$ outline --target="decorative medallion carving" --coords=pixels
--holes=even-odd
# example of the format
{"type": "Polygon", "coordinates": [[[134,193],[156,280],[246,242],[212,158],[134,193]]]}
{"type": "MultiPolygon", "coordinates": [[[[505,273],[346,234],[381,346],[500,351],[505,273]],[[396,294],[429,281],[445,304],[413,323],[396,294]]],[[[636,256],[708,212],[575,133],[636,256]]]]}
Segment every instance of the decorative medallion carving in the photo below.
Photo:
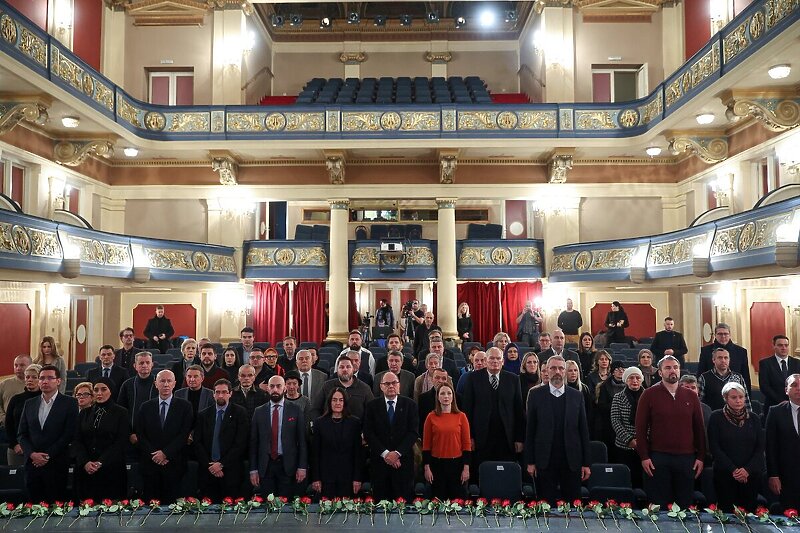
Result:
{"type": "Polygon", "coordinates": [[[720,137],[675,137],[669,140],[669,148],[673,154],[678,155],[686,152],[694,154],[707,163],[712,164],[720,162],[724,160],[728,157],[728,143],[726,138],[720,137]]]}
{"type": "Polygon", "coordinates": [[[592,252],[584,250],[578,253],[575,257],[574,264],[576,270],[580,271],[584,271],[588,270],[591,265],[592,261],[592,252]]]}
{"type": "Polygon", "coordinates": [[[573,156],[568,154],[564,154],[554,153],[548,161],[548,181],[552,184],[557,184],[566,183],[568,171],[572,169],[573,163],[573,156]]]}
{"type": "Polygon", "coordinates": [[[491,259],[493,264],[502,266],[510,264],[512,257],[512,253],[510,249],[506,247],[497,247],[491,250],[491,259]]]}
{"type": "Polygon", "coordinates": [[[165,128],[166,124],[166,120],[164,115],[160,112],[150,111],[145,114],[144,119],[144,123],[147,130],[154,131],[161,131],[165,128]]]}
{"type": "Polygon", "coordinates": [[[365,62],[368,58],[367,54],[362,51],[358,52],[342,52],[339,56],[339,61],[344,64],[359,64],[365,62]]]}
{"type": "Polygon", "coordinates": [[[744,117],[751,116],[757,119],[770,131],[781,132],[797,127],[800,123],[800,99],[779,98],[740,98],[732,97],[725,102],[728,109],[727,113],[728,117],[744,117]]]}
{"type": "Polygon", "coordinates": [[[192,254],[192,263],[196,271],[207,272],[210,268],[210,261],[208,256],[205,252],[197,251],[192,254]]]}
{"type": "Polygon", "coordinates": [[[278,131],[283,130],[286,126],[287,122],[286,117],[283,113],[270,113],[264,120],[264,124],[266,129],[270,131],[278,131]]]}
{"type": "Polygon", "coordinates": [[[54,148],[54,159],[60,164],[68,166],[79,166],[88,156],[97,156],[105,158],[110,158],[113,154],[113,142],[105,140],[94,140],[92,141],[62,141],[56,144],[54,148]]]}
{"type": "Polygon", "coordinates": [[[31,238],[26,228],[22,226],[16,225],[13,226],[11,231],[13,240],[17,253],[24,255],[28,255],[32,252],[31,242],[31,238]]]}
{"type": "Polygon", "coordinates": [[[755,222],[749,222],[744,225],[738,239],[738,245],[739,251],[744,252],[748,250],[752,247],[755,236],[756,231],[755,222]]]}
{"type": "Polygon", "coordinates": [[[450,51],[440,52],[436,52],[428,51],[425,55],[425,60],[430,63],[448,63],[453,59],[453,55],[450,51]]]}
{"type": "Polygon", "coordinates": [[[282,266],[287,266],[291,265],[295,262],[296,256],[295,251],[290,248],[281,248],[276,251],[275,256],[275,261],[277,265],[282,266]]]}

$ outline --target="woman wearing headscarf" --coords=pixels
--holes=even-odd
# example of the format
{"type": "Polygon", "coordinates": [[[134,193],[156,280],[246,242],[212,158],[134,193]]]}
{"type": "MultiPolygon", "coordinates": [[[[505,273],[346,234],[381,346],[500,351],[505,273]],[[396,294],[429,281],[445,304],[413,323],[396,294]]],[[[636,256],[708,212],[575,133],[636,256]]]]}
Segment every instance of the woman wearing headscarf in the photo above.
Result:
{"type": "Polygon", "coordinates": [[[516,375],[520,374],[521,363],[519,349],[516,343],[509,343],[505,346],[504,355],[504,362],[503,369],[516,375]]]}
{"type": "Polygon", "coordinates": [[[639,455],[636,451],[635,424],[638,403],[643,391],[642,382],[643,376],[641,370],[636,367],[628,367],[623,374],[622,380],[625,384],[625,389],[615,394],[612,402],[610,416],[614,434],[614,446],[610,449],[613,461],[627,465],[630,470],[633,487],[641,489],[643,481],[641,462],[639,455]]]}
{"type": "Polygon", "coordinates": [[[611,366],[611,372],[609,378],[597,387],[596,392],[595,426],[596,430],[595,439],[604,442],[610,450],[614,444],[614,432],[611,421],[611,407],[614,396],[625,388],[625,383],[623,379],[625,369],[625,365],[620,361],[614,361],[611,366]]]}
{"type": "Polygon", "coordinates": [[[95,403],[91,408],[85,409],[79,414],[79,425],[73,445],[73,452],[76,458],[76,484],[78,496],[81,500],[90,498],[98,501],[105,499],[120,500],[126,497],[126,473],[125,452],[130,433],[128,411],[115,403],[112,397],[113,382],[109,379],[100,377],[94,385],[95,403]]]}
{"type": "Polygon", "coordinates": [[[638,355],[638,367],[641,371],[643,375],[642,387],[647,388],[659,382],[661,379],[658,373],[658,369],[653,364],[653,353],[648,349],[641,349],[638,355]]]}

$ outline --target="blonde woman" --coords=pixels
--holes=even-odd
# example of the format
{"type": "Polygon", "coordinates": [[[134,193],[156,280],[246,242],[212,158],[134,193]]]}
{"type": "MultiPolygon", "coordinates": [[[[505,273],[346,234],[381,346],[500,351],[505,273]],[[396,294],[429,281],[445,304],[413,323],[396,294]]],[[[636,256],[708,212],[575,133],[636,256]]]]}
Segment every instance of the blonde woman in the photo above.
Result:
{"type": "Polygon", "coordinates": [[[457,314],[457,331],[462,344],[465,342],[472,342],[474,339],[472,331],[473,329],[473,323],[470,314],[469,305],[465,302],[461,302],[458,307],[457,314]]]}
{"type": "Polygon", "coordinates": [[[40,343],[40,348],[38,358],[33,362],[41,366],[48,365],[52,365],[58,368],[60,374],[63,378],[59,387],[59,393],[64,394],[66,390],[66,363],[59,353],[55,340],[52,336],[45,336],[40,343]]]}
{"type": "Polygon", "coordinates": [[[74,387],[73,396],[77,399],[78,403],[79,411],[92,407],[94,399],[93,386],[91,382],[80,382],[74,387]]]}
{"type": "Polygon", "coordinates": [[[194,364],[200,364],[199,358],[197,357],[198,347],[197,341],[193,338],[186,338],[181,345],[182,359],[174,363],[171,369],[176,379],[176,389],[181,387],[188,367],[194,364]]]}

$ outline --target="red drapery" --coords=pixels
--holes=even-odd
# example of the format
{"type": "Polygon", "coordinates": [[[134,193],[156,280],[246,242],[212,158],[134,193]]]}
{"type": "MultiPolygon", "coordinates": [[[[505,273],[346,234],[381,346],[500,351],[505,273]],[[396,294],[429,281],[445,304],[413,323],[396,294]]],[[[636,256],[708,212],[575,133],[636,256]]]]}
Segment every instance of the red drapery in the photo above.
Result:
{"type": "Polygon", "coordinates": [[[297,282],[294,287],[293,296],[293,333],[299,342],[314,342],[319,345],[326,336],[324,307],[326,294],[326,282],[297,282]]]}
{"type": "Polygon", "coordinates": [[[509,334],[512,341],[516,340],[517,327],[516,318],[524,307],[524,304],[528,301],[532,302],[542,295],[542,284],[540,280],[535,282],[525,282],[503,283],[501,289],[501,298],[503,317],[503,331],[509,334]]]}
{"type": "Polygon", "coordinates": [[[500,310],[498,298],[499,282],[486,283],[482,282],[468,282],[457,285],[457,302],[466,302],[469,306],[473,324],[473,332],[474,340],[483,344],[490,342],[499,330],[500,324],[500,310]]]}
{"type": "Polygon", "coordinates": [[[255,282],[254,287],[253,318],[253,328],[255,332],[255,341],[260,342],[269,342],[274,346],[276,342],[280,342],[289,332],[289,300],[288,296],[289,288],[287,283],[267,282],[255,282]]]}
{"type": "Polygon", "coordinates": [[[349,330],[359,329],[361,323],[361,319],[357,305],[356,299],[355,282],[348,282],[348,299],[349,307],[348,322],[349,330]]]}

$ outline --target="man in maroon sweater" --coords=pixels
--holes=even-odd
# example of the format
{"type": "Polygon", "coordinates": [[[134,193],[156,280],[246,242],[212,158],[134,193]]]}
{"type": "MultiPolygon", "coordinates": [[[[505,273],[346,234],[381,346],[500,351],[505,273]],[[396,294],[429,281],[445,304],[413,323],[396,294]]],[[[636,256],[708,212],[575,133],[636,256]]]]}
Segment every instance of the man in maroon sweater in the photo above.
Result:
{"type": "Polygon", "coordinates": [[[642,460],[643,469],[646,474],[645,487],[649,500],[655,504],[667,505],[673,502],[686,509],[692,502],[694,479],[702,473],[706,447],[705,433],[702,411],[697,395],[679,386],[680,364],[674,356],[665,356],[658,363],[661,382],[645,390],[639,401],[636,416],[636,448],[642,460]]]}

